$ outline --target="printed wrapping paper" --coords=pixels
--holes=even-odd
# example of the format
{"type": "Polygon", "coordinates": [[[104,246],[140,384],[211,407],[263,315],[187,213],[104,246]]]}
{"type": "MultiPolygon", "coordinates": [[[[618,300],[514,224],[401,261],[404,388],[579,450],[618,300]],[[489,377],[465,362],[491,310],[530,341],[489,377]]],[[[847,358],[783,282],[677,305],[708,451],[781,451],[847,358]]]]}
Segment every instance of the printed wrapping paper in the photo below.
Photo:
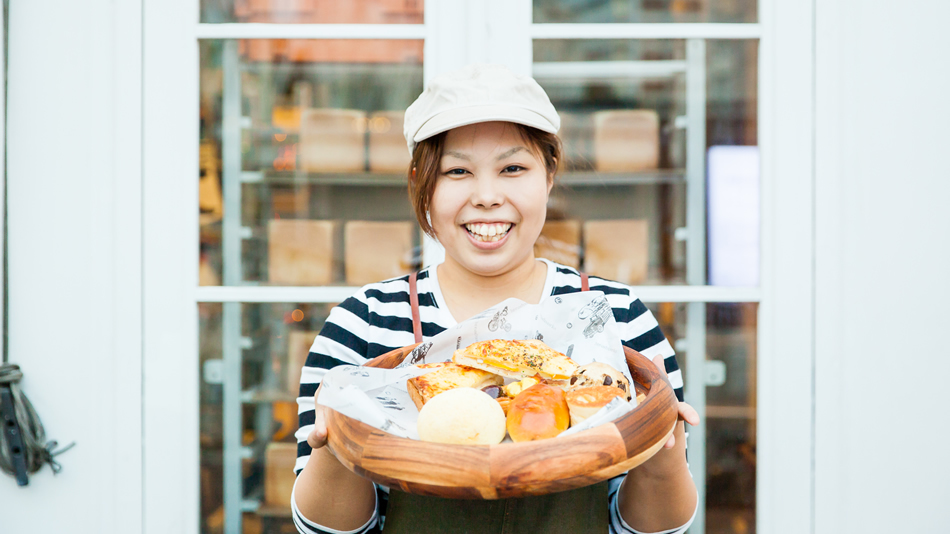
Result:
{"type": "MultiPolygon", "coordinates": [[[[610,305],[602,291],[588,291],[548,297],[535,306],[516,299],[509,299],[435,336],[412,351],[403,363],[394,369],[347,366],[336,367],[326,374],[321,387],[319,403],[376,428],[401,437],[418,439],[416,428],[418,412],[407,391],[406,380],[432,371],[417,368],[416,364],[451,361],[454,351],[476,342],[497,339],[538,339],[582,365],[596,361],[606,363],[621,371],[633,385],[610,305]]],[[[616,399],[591,418],[561,434],[568,435],[615,419],[634,408],[636,397],[629,403],[616,399]]]]}

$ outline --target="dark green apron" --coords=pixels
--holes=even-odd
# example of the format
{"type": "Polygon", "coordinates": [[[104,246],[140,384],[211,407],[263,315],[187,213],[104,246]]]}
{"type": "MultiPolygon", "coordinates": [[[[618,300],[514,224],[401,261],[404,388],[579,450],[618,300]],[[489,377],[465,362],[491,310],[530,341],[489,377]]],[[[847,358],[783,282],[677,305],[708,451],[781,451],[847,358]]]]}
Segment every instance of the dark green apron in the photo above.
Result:
{"type": "MultiPolygon", "coordinates": [[[[414,495],[391,489],[383,529],[384,534],[604,534],[609,531],[608,496],[608,483],[605,481],[588,487],[540,496],[495,500],[462,500],[414,495]]],[[[409,279],[414,334],[417,342],[422,342],[416,287],[416,272],[409,279]]],[[[582,274],[582,290],[587,290],[587,276],[582,274]]]]}
{"type": "Polygon", "coordinates": [[[560,493],[513,499],[491,500],[462,500],[412,495],[391,488],[384,526],[383,534],[606,534],[609,530],[609,519],[607,497],[608,489],[606,481],[594,485],[560,493]]]}

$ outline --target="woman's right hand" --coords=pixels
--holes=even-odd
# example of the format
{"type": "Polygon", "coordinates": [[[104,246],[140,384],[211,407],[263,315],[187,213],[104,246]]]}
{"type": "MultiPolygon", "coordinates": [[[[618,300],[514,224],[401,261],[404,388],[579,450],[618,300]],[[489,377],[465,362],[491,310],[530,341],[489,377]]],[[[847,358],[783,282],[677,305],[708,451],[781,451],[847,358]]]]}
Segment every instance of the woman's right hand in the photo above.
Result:
{"type": "Polygon", "coordinates": [[[314,396],[315,408],[315,418],[313,428],[308,436],[307,441],[311,448],[315,450],[324,447],[327,442],[326,408],[316,402],[320,393],[319,386],[314,396]]]}

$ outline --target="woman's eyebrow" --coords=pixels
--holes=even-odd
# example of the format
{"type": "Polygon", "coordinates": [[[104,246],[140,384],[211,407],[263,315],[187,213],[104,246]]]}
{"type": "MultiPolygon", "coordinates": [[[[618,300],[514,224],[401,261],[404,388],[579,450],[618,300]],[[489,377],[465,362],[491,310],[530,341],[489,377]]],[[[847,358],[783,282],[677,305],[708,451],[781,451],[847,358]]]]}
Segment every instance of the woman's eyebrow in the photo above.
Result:
{"type": "Polygon", "coordinates": [[[471,161],[471,158],[467,155],[463,153],[455,151],[447,151],[443,154],[454,157],[468,161],[471,161]]]}
{"type": "Polygon", "coordinates": [[[511,149],[498,156],[495,161],[499,161],[509,157],[518,152],[524,150],[528,150],[524,146],[519,146],[511,149]]]}

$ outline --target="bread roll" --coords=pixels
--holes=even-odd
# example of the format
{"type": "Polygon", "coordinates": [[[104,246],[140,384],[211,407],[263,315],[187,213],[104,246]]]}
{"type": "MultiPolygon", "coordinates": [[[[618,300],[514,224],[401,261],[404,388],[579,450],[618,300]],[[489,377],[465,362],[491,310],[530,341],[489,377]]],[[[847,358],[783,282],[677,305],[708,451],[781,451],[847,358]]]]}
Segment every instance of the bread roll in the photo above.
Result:
{"type": "Polygon", "coordinates": [[[497,401],[482,391],[471,388],[457,388],[440,393],[428,401],[420,411],[417,424],[420,440],[440,443],[470,445],[488,445],[500,443],[504,439],[506,431],[506,418],[503,410],[497,401]]]}
{"type": "Polygon", "coordinates": [[[537,384],[524,390],[510,402],[506,424],[509,435],[513,441],[518,442],[549,438],[557,435],[569,427],[570,416],[564,393],[561,389],[544,384],[537,384]]]}
{"type": "Polygon", "coordinates": [[[616,387],[600,385],[580,388],[568,392],[565,396],[567,404],[569,409],[571,425],[576,425],[585,420],[594,414],[616,397],[625,398],[624,392],[616,387]]]}
{"type": "Polygon", "coordinates": [[[599,362],[594,362],[578,367],[570,380],[569,390],[572,390],[594,386],[607,386],[616,388],[623,392],[625,400],[629,401],[631,398],[631,388],[628,379],[618,370],[607,364],[599,362]]]}

